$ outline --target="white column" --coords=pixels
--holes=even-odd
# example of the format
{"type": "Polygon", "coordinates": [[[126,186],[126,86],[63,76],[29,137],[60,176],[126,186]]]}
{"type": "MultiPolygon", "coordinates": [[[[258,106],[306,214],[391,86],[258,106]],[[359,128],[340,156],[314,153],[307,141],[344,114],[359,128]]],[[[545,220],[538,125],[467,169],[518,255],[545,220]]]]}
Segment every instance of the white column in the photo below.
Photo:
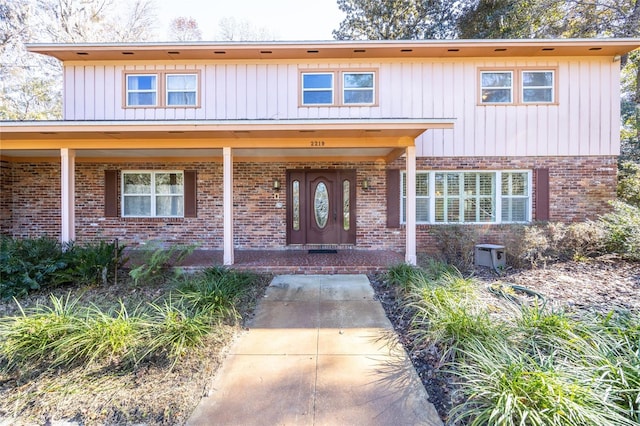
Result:
{"type": "Polygon", "coordinates": [[[66,243],[75,240],[75,150],[66,148],[60,149],[61,157],[61,242],[66,243]]]}
{"type": "Polygon", "coordinates": [[[410,146],[406,148],[406,189],[407,193],[406,202],[406,239],[405,262],[412,265],[417,265],[416,242],[416,150],[415,146],[410,146]]]}
{"type": "Polygon", "coordinates": [[[223,205],[224,239],[223,246],[224,250],[223,259],[224,265],[234,265],[233,224],[233,160],[232,149],[229,147],[223,147],[223,205]]]}

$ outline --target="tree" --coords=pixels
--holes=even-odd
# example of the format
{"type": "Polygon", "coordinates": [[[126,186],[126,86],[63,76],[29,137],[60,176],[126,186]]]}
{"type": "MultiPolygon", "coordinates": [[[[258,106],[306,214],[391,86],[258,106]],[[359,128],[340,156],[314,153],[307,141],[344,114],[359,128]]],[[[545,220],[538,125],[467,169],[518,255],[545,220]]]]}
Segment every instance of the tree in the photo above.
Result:
{"type": "Polygon", "coordinates": [[[436,38],[443,38],[454,35],[451,30],[455,28],[455,16],[458,11],[457,2],[433,0],[337,0],[338,6],[347,16],[340,24],[338,29],[333,31],[334,38],[340,40],[398,40],[436,38]]]}
{"type": "Polygon", "coordinates": [[[268,28],[255,26],[250,21],[243,19],[238,20],[232,17],[225,17],[219,20],[219,24],[218,39],[228,41],[248,41],[269,40],[273,40],[276,38],[272,32],[268,28]]]}
{"type": "Polygon", "coordinates": [[[202,34],[195,19],[191,17],[177,17],[172,20],[170,25],[169,34],[170,40],[181,41],[187,41],[202,40],[202,34]]]}
{"type": "Polygon", "coordinates": [[[143,41],[152,37],[154,18],[150,0],[138,0],[130,2],[125,0],[0,0],[0,71],[2,75],[0,82],[0,120],[27,120],[58,119],[62,118],[62,68],[59,62],[52,58],[27,52],[24,44],[32,42],[110,42],[143,41]]]}

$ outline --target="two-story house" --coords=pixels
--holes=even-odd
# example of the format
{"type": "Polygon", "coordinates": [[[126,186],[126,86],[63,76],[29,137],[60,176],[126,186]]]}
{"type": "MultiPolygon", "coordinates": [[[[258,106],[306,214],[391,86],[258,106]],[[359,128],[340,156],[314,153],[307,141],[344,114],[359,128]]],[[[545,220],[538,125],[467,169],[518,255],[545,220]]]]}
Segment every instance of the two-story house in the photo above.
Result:
{"type": "Polygon", "coordinates": [[[620,56],[640,46],[638,39],[592,39],[584,40],[505,40],[108,44],[33,44],[28,51],[58,58],[64,67],[64,120],[1,123],[0,232],[15,236],[50,235],[79,242],[118,238],[131,246],[149,240],[197,244],[203,248],[224,250],[224,264],[234,264],[234,250],[304,248],[322,246],[400,251],[409,263],[415,263],[417,251],[434,244],[429,230],[442,224],[499,225],[537,221],[581,221],[604,213],[615,195],[620,123],[620,56]]]}

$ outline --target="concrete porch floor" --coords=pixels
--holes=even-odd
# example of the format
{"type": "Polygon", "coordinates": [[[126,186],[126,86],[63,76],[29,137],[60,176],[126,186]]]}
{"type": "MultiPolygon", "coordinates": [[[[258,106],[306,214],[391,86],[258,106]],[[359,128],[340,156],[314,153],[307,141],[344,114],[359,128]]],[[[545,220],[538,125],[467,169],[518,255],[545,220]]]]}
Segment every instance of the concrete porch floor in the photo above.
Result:
{"type": "MultiPolygon", "coordinates": [[[[317,253],[311,254],[306,250],[235,250],[235,262],[232,268],[262,273],[287,274],[362,274],[385,271],[391,266],[404,262],[404,255],[395,251],[379,250],[338,249],[336,253],[317,253]]],[[[219,250],[195,250],[180,266],[187,268],[202,268],[212,266],[219,266],[223,264],[223,252],[219,250]]]]}

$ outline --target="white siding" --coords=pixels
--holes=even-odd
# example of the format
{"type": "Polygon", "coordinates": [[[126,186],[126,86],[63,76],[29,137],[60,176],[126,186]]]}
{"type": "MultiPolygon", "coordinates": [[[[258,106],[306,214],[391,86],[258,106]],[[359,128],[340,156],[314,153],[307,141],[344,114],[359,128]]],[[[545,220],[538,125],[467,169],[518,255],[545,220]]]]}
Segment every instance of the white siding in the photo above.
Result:
{"type": "Polygon", "coordinates": [[[455,128],[451,130],[430,130],[417,139],[417,156],[535,156],[558,155],[616,155],[619,150],[619,63],[612,63],[609,58],[560,58],[540,62],[530,59],[484,60],[445,60],[361,62],[318,62],[301,64],[269,62],[230,62],[115,65],[102,63],[93,65],[78,64],[65,66],[65,120],[75,120],[287,119],[322,118],[456,118],[455,128]],[[365,107],[299,107],[299,69],[378,69],[377,105],[365,107]],[[557,102],[552,105],[478,105],[478,68],[552,67],[557,69],[557,102]],[[123,108],[124,72],[130,71],[196,70],[200,72],[200,106],[196,108],[123,108]]]}

